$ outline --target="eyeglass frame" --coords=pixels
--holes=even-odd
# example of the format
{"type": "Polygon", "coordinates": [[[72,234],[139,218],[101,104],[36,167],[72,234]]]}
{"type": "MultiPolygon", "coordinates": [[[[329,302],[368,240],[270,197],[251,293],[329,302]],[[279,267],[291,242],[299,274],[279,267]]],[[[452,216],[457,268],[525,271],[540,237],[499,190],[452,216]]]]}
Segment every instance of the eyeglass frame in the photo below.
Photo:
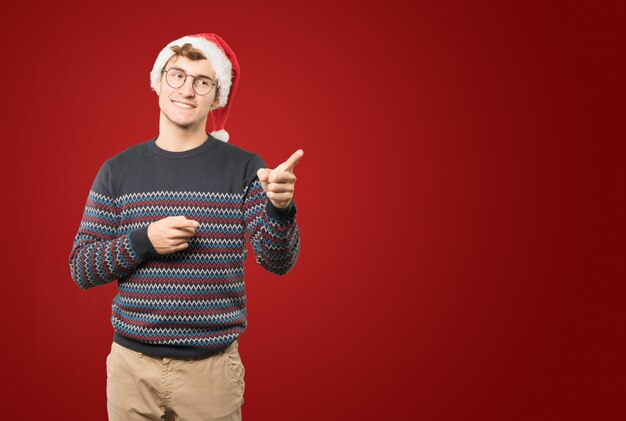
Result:
{"type": "Polygon", "coordinates": [[[207,76],[196,76],[188,74],[182,69],[176,67],[172,67],[168,69],[163,68],[160,73],[166,73],[165,79],[167,84],[174,89],[179,89],[183,87],[186,83],[187,77],[191,77],[194,79],[192,84],[192,88],[195,94],[202,96],[209,95],[215,86],[217,92],[218,86],[218,82],[207,76]],[[177,70],[181,72],[185,75],[183,82],[179,87],[175,87],[170,84],[167,78],[167,72],[172,69],[177,70]],[[198,93],[195,89],[195,82],[198,77],[211,80],[211,84],[212,88],[206,94],[202,94],[198,93]]]}

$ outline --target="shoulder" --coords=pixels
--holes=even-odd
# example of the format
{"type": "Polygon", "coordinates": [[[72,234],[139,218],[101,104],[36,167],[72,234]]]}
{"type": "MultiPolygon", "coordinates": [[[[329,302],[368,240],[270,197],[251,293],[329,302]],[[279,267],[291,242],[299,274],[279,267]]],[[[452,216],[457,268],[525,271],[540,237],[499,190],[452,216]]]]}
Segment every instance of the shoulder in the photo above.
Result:
{"type": "Polygon", "coordinates": [[[238,146],[224,142],[219,141],[215,148],[217,155],[221,156],[221,161],[229,168],[233,169],[238,168],[237,172],[243,176],[243,183],[245,187],[256,177],[257,171],[261,168],[266,168],[266,164],[259,154],[247,150],[238,146]]]}
{"type": "Polygon", "coordinates": [[[215,146],[217,152],[224,156],[229,158],[229,160],[233,160],[245,165],[263,163],[264,166],[263,160],[257,153],[249,151],[236,145],[228,143],[222,141],[218,141],[215,146]]]}
{"type": "Polygon", "coordinates": [[[141,153],[143,144],[136,144],[103,161],[96,175],[96,185],[105,183],[109,188],[113,188],[113,174],[127,166],[132,166],[132,164],[141,153]]]}
{"type": "Polygon", "coordinates": [[[220,141],[219,140],[215,150],[223,157],[223,162],[230,168],[238,168],[239,175],[241,173],[244,188],[250,184],[257,176],[257,171],[261,168],[266,168],[266,164],[259,154],[247,150],[238,146],[224,142],[220,141]]]}
{"type": "Polygon", "coordinates": [[[128,165],[132,165],[135,163],[147,154],[148,144],[149,140],[145,142],[139,143],[129,147],[118,153],[107,160],[108,164],[118,167],[128,165]]]}

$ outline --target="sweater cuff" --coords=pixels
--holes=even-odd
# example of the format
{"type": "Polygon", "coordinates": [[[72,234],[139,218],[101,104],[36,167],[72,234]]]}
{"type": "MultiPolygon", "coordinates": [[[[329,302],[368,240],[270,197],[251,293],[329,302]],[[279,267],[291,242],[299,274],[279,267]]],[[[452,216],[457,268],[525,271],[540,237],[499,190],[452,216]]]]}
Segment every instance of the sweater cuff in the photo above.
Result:
{"type": "Polygon", "coordinates": [[[268,199],[266,205],[266,212],[269,217],[278,220],[283,221],[292,217],[296,214],[296,208],[294,199],[292,198],[291,202],[286,208],[282,209],[277,207],[268,199]]]}
{"type": "Polygon", "coordinates": [[[138,256],[141,260],[145,260],[153,254],[157,254],[156,250],[149,239],[147,232],[149,226],[146,226],[139,229],[132,231],[130,234],[131,245],[138,256]]]}

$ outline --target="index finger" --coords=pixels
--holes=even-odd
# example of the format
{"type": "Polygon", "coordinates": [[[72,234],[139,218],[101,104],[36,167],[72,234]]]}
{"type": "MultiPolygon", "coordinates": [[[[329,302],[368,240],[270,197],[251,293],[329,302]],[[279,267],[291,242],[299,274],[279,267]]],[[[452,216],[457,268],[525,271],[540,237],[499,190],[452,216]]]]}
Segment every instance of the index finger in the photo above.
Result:
{"type": "Polygon", "coordinates": [[[299,149],[290,156],[287,161],[286,161],[275,168],[275,171],[291,171],[302,157],[304,153],[302,149],[299,149]]]}
{"type": "Polygon", "coordinates": [[[179,218],[174,218],[176,219],[171,225],[172,228],[185,228],[190,227],[197,228],[199,225],[198,221],[187,219],[183,216],[179,218]]]}

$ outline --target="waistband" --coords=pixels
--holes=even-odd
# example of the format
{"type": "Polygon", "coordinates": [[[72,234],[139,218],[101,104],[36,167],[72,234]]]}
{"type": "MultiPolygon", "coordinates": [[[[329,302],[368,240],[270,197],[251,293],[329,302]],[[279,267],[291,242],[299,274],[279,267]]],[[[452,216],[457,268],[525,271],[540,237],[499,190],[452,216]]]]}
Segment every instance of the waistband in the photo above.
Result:
{"type": "Polygon", "coordinates": [[[233,345],[238,347],[238,339],[217,348],[208,349],[183,346],[159,345],[143,343],[114,332],[113,341],[117,344],[142,354],[157,358],[172,358],[190,360],[197,360],[210,357],[221,353],[233,345]]]}

